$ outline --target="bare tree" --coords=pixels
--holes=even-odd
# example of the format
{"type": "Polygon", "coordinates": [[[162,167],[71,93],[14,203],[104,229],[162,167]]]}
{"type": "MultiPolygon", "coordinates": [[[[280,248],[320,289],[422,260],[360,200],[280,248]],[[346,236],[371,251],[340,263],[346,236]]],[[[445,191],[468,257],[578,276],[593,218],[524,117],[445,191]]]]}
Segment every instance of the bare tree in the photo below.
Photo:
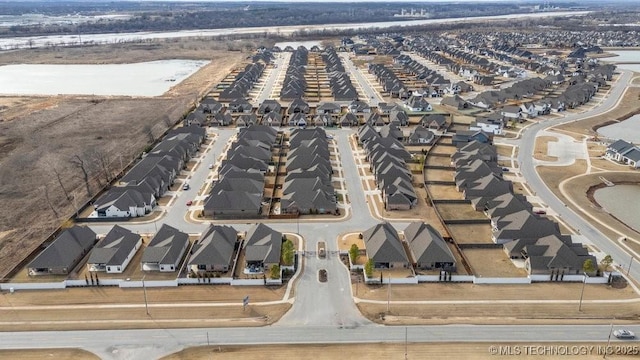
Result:
{"type": "Polygon", "coordinates": [[[103,174],[107,184],[111,181],[113,177],[109,168],[110,160],[108,153],[106,151],[102,151],[94,150],[92,153],[92,157],[95,161],[95,163],[98,167],[97,171],[103,174]]]}
{"type": "Polygon", "coordinates": [[[59,217],[59,215],[57,211],[51,202],[51,201],[49,196],[48,187],[47,185],[43,185],[42,188],[44,192],[45,199],[47,202],[47,203],[54,214],[56,219],[60,218],[59,217]]]}
{"type": "Polygon", "coordinates": [[[54,174],[56,178],[58,183],[63,191],[67,200],[67,201],[71,201],[71,196],[70,196],[68,191],[64,185],[64,183],[62,180],[60,172],[59,172],[55,166],[51,166],[51,170],[54,174]]]}
{"type": "Polygon", "coordinates": [[[155,142],[155,137],[153,133],[153,128],[151,125],[147,124],[146,124],[143,129],[143,130],[147,135],[149,139],[150,142],[153,143],[155,142]]]}
{"type": "Polygon", "coordinates": [[[165,114],[162,119],[166,126],[168,127],[172,127],[174,124],[169,115],[165,114]]]}
{"type": "Polygon", "coordinates": [[[86,187],[87,195],[92,198],[92,194],[90,186],[89,177],[89,172],[87,163],[84,158],[76,154],[73,157],[70,161],[72,165],[73,165],[77,168],[82,172],[82,178],[84,182],[86,187]]]}

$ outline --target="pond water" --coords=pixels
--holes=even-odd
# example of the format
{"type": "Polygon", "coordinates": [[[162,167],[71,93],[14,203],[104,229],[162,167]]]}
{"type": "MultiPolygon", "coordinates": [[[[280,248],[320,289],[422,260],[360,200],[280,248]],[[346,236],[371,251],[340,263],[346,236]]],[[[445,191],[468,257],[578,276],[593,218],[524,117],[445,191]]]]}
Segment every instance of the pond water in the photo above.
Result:
{"type": "Polygon", "coordinates": [[[602,188],[595,191],[594,198],[599,205],[606,211],[611,214],[624,223],[635,230],[640,232],[640,185],[624,184],[602,188]]]}
{"type": "Polygon", "coordinates": [[[614,124],[599,128],[597,131],[600,135],[613,140],[622,139],[626,141],[631,142],[635,144],[640,144],[640,113],[639,115],[635,115],[626,120],[614,124]]]}
{"type": "Polygon", "coordinates": [[[616,50],[614,51],[607,51],[609,52],[618,55],[614,57],[606,58],[606,60],[616,62],[633,62],[640,63],[640,50],[616,50]]]}
{"type": "Polygon", "coordinates": [[[158,61],[130,64],[66,65],[26,64],[0,66],[0,94],[7,95],[51,95],[64,94],[116,96],[157,96],[161,95],[208,63],[208,61],[182,60],[163,60],[158,61]]]}

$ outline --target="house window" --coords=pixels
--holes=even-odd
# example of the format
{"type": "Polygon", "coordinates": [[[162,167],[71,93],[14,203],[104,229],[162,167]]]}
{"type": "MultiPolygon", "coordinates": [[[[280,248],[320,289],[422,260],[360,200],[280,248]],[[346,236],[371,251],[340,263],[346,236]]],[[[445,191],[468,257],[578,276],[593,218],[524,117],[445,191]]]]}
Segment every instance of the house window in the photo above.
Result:
{"type": "Polygon", "coordinates": [[[206,266],[205,264],[202,264],[198,265],[198,270],[206,270],[206,266]]]}

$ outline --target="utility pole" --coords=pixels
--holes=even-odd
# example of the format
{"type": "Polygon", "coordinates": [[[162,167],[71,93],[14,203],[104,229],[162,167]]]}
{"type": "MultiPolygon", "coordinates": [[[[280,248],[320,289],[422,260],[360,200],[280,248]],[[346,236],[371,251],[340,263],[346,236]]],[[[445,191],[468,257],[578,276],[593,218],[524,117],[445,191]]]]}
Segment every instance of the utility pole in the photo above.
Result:
{"type": "Polygon", "coordinates": [[[387,301],[387,313],[391,312],[390,311],[390,287],[391,283],[390,278],[390,273],[388,276],[388,284],[387,301]]]}
{"type": "Polygon", "coordinates": [[[408,353],[407,349],[408,345],[408,329],[409,328],[405,327],[405,348],[404,359],[407,360],[408,358],[408,353]]]}
{"type": "Polygon", "coordinates": [[[145,305],[146,315],[148,316],[150,315],[148,307],[147,295],[146,290],[145,282],[144,280],[146,276],[146,274],[145,274],[142,279],[143,292],[144,296],[145,305]]]}
{"type": "Polygon", "coordinates": [[[577,310],[582,311],[581,308],[583,299],[584,289],[585,289],[587,274],[585,273],[587,272],[583,273],[583,282],[580,295],[579,308],[579,309],[577,310]]]}
{"type": "MultiPolygon", "coordinates": [[[[613,320],[611,323],[610,331],[608,337],[607,346],[606,344],[605,350],[603,355],[603,359],[606,359],[607,351],[610,345],[611,337],[613,329],[613,320]]],[[[614,319],[615,321],[615,318],[614,319]]]]}
{"type": "Polygon", "coordinates": [[[632,257],[631,255],[630,260],[626,273],[627,276],[629,276],[630,271],[632,263],[634,259],[633,255],[632,257]]]}

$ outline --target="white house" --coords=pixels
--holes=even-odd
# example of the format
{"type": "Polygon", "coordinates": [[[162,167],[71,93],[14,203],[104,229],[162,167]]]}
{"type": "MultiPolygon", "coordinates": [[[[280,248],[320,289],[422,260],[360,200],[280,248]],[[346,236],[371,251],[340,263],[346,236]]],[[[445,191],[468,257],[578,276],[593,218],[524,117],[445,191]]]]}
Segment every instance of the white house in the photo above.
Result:
{"type": "Polygon", "coordinates": [[[94,272],[120,273],[124,272],[128,264],[140,248],[142,244],[142,239],[139,235],[117,225],[115,225],[109,233],[101,240],[96,245],[91,252],[87,263],[88,270],[94,272]]]}
{"type": "Polygon", "coordinates": [[[496,135],[502,135],[503,131],[504,125],[503,121],[494,119],[482,118],[478,118],[473,122],[469,126],[469,130],[475,131],[479,131],[479,130],[496,135]]]}
{"type": "Polygon", "coordinates": [[[147,271],[173,272],[178,270],[179,264],[185,253],[189,244],[188,234],[182,232],[164,223],[160,229],[149,243],[144,251],[141,261],[141,270],[147,271]]]}

